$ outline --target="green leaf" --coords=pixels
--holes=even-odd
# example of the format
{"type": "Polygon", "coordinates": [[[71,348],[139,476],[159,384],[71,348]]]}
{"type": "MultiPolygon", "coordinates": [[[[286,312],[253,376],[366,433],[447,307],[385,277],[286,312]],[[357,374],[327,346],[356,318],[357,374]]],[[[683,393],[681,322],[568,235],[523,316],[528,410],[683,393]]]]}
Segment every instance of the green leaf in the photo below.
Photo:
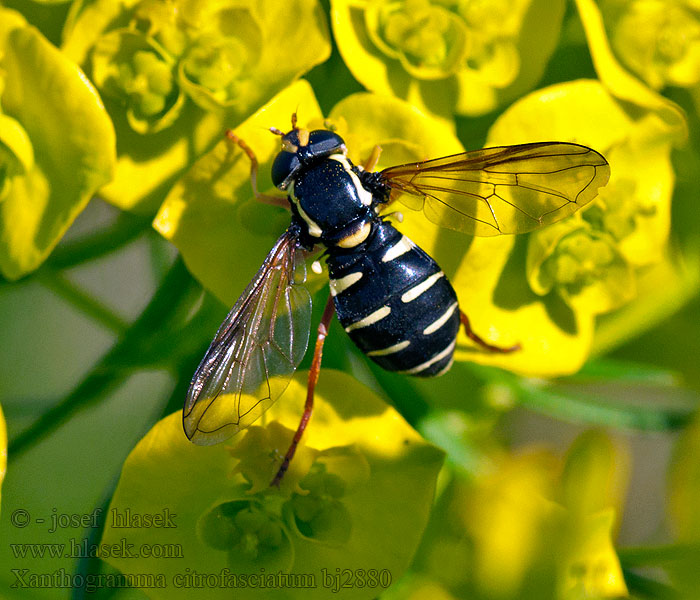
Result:
{"type": "Polygon", "coordinates": [[[691,254],[688,260],[678,266],[667,259],[637,274],[637,283],[638,297],[634,302],[613,313],[603,315],[599,318],[592,352],[597,356],[602,355],[614,348],[660,325],[694,298],[700,289],[700,264],[691,254]]]}
{"type": "Polygon", "coordinates": [[[600,10],[593,0],[575,0],[582,21],[595,67],[602,84],[608,89],[610,93],[621,100],[654,112],[660,117],[677,142],[680,143],[687,138],[687,124],[682,109],[673,102],[653,91],[632,76],[619,65],[611,50],[605,30],[600,10]]]}
{"type": "Polygon", "coordinates": [[[97,189],[110,179],[114,165],[115,141],[113,128],[97,94],[80,70],[30,26],[13,12],[2,9],[0,23],[1,66],[4,73],[4,90],[0,99],[1,111],[14,122],[14,140],[23,140],[24,150],[16,154],[25,168],[5,182],[5,199],[0,205],[0,270],[7,279],[15,279],[37,268],[48,255],[97,189]],[[31,142],[31,152],[27,145],[27,140],[31,142]],[[33,164],[28,160],[33,154],[33,164]]]}
{"type": "Polygon", "coordinates": [[[700,82],[700,47],[697,42],[700,37],[700,23],[697,17],[697,6],[693,7],[691,3],[672,3],[643,0],[630,3],[614,3],[609,0],[601,5],[606,27],[610,35],[616,54],[625,65],[654,89],[660,89],[667,85],[690,87],[700,82]]]}
{"type": "Polygon", "coordinates": [[[615,443],[602,430],[590,430],[579,435],[568,450],[564,467],[561,477],[562,504],[575,515],[583,516],[593,514],[613,507],[618,515],[624,507],[629,471],[630,458],[624,446],[615,443]]]}
{"type": "Polygon", "coordinates": [[[545,140],[570,141],[585,145],[605,154],[608,148],[624,140],[629,134],[633,119],[608,91],[598,81],[582,79],[553,85],[532,93],[519,100],[501,114],[489,131],[488,141],[489,145],[524,143],[545,140]]]}
{"type": "Polygon", "coordinates": [[[614,598],[627,597],[628,593],[619,559],[614,548],[612,531],[616,518],[614,509],[609,508],[582,516],[575,514],[568,525],[566,552],[559,560],[559,597],[569,600],[576,600],[582,598],[614,598]]]}
{"type": "Polygon", "coordinates": [[[80,1],[72,3],[63,29],[61,49],[65,55],[78,64],[82,65],[86,64],[92,48],[111,23],[114,28],[115,23],[125,25],[123,14],[126,2],[110,0],[93,0],[90,2],[80,1]]]}
{"type": "MultiPolygon", "coordinates": [[[[172,558],[109,556],[107,561],[125,573],[147,573],[164,578],[166,587],[146,590],[151,598],[190,598],[193,590],[176,583],[188,574],[255,578],[261,574],[298,576],[309,573],[316,584],[298,589],[268,578],[268,584],[235,588],[237,598],[328,598],[330,582],[322,574],[336,575],[342,569],[386,570],[393,582],[406,570],[418,545],[430,511],[443,453],[427,443],[392,409],[348,375],[332,371],[323,371],[317,388],[314,414],[281,488],[251,487],[252,480],[269,481],[277,463],[270,458],[283,454],[297,424],[306,393],[306,373],[297,374],[281,401],[273,405],[259,422],[244,433],[233,450],[224,444],[208,447],[194,446],[183,436],[180,414],[174,414],[157,423],[127,458],[110,507],[110,514],[173,514],[173,528],[121,528],[108,523],[101,543],[114,544],[122,540],[139,548],[142,543],[174,544],[183,554],[172,558]]],[[[376,582],[361,588],[339,589],[333,596],[355,599],[374,598],[385,589],[376,582]]],[[[233,590],[221,582],[206,588],[207,598],[230,598],[233,590]]]]}

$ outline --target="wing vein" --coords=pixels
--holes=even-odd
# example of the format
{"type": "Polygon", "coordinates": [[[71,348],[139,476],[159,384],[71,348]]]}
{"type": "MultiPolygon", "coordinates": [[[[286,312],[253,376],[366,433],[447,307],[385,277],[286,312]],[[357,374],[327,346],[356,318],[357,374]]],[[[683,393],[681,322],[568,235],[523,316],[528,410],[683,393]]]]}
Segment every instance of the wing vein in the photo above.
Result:
{"type": "Polygon", "coordinates": [[[474,235],[490,235],[523,233],[565,218],[593,199],[600,187],[606,184],[609,177],[609,165],[602,155],[584,146],[561,142],[539,142],[517,146],[488,148],[431,160],[388,168],[380,173],[380,178],[392,191],[391,200],[398,199],[410,208],[424,211],[427,218],[438,225],[474,235]]]}
{"type": "Polygon", "coordinates": [[[311,304],[309,294],[302,285],[305,275],[305,267],[296,230],[290,228],[277,241],[254,278],[226,317],[193,377],[183,411],[183,423],[187,436],[197,444],[210,444],[219,442],[253,423],[283,392],[307,349],[311,304]]]}

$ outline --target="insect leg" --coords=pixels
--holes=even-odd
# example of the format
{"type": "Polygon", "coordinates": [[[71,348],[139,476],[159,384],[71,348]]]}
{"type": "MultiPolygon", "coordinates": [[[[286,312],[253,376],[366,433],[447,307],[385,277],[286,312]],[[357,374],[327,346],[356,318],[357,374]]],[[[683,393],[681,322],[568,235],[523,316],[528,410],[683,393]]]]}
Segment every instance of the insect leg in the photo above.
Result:
{"type": "Polygon", "coordinates": [[[231,130],[226,130],[226,137],[232,142],[238,145],[245,153],[248,157],[251,163],[251,172],[250,174],[251,184],[256,199],[264,203],[282,207],[288,209],[289,205],[286,197],[282,196],[276,196],[262,193],[258,191],[257,184],[257,180],[258,162],[254,152],[248,145],[231,130]]]}
{"type": "Polygon", "coordinates": [[[370,172],[374,170],[379,160],[382,150],[382,149],[379,145],[375,145],[372,152],[363,166],[364,170],[370,172]]]}
{"type": "Polygon", "coordinates": [[[513,346],[506,348],[493,345],[485,341],[472,330],[468,316],[464,312],[460,310],[460,320],[468,337],[480,347],[491,352],[498,353],[510,353],[521,349],[520,343],[513,346]]]}
{"type": "Polygon", "coordinates": [[[330,323],[334,313],[334,304],[332,296],[330,294],[317,330],[317,336],[312,363],[308,377],[307,396],[303,414],[299,425],[281,465],[270,484],[272,486],[278,486],[287,470],[311,416],[313,408],[314,395],[315,387],[319,377],[322,357],[323,347],[330,323]]]}

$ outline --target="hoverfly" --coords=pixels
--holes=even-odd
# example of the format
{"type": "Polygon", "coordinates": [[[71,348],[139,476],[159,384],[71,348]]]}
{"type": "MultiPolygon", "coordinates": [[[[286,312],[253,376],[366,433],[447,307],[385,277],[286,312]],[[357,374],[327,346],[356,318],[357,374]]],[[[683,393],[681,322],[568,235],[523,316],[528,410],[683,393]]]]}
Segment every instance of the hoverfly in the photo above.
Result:
{"type": "Polygon", "coordinates": [[[387,370],[425,377],[440,375],[450,368],[460,326],[475,343],[488,351],[507,352],[517,349],[492,346],[474,333],[466,315],[460,310],[456,293],[437,263],[380,214],[380,209],[397,199],[411,209],[422,210],[431,222],[472,235],[487,236],[527,232],[565,218],[592,200],[609,179],[609,166],[605,158],[592,149],[573,143],[543,142],[484,149],[372,171],[378,159],[378,147],[364,168],[350,162],[344,140],[332,130],[298,128],[293,114],[291,131],[270,130],[282,138],[281,150],[272,164],[272,182],[288,196],[282,199],[256,192],[257,159],[251,149],[231,132],[227,133],[251,159],[251,180],[258,199],[284,203],[291,211],[291,222],[220,327],[192,379],[183,410],[184,429],[189,440],[204,445],[218,443],[252,424],[284,391],[307,349],[310,330],[311,298],[305,287],[305,259],[315,247],[323,247],[329,274],[330,294],[318,329],[304,412],[298,429],[271,485],[279,485],[311,416],[315,384],[319,376],[323,344],[334,312],[354,343],[366,355],[387,370]]]}

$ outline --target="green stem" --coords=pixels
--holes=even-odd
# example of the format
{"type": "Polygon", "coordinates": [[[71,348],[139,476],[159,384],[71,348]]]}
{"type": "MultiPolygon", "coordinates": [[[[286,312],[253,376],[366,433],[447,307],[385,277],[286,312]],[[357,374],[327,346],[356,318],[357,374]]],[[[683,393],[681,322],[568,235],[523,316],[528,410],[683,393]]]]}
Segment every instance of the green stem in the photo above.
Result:
{"type": "MultiPolygon", "coordinates": [[[[510,387],[525,407],[549,416],[574,423],[581,423],[644,431],[665,431],[682,429],[693,417],[697,404],[689,402],[679,406],[657,405],[640,406],[619,401],[611,394],[600,391],[566,389],[567,382],[586,381],[587,367],[577,375],[551,383],[544,380],[525,378],[491,367],[467,363],[468,368],[478,377],[487,382],[496,382],[510,387]]],[[[652,384],[656,383],[661,395],[675,381],[671,375],[644,373],[642,367],[638,367],[636,372],[630,372],[625,379],[619,374],[607,373],[607,378],[639,385],[649,393],[652,384]]],[[[605,382],[604,370],[611,370],[611,363],[596,372],[595,367],[589,371],[595,376],[588,380],[605,382]]]]}
{"type": "Polygon", "coordinates": [[[527,407],[550,416],[576,423],[585,423],[646,431],[664,431],[680,429],[685,426],[692,417],[693,412],[692,407],[685,408],[651,407],[626,406],[622,403],[598,402],[591,396],[583,396],[577,397],[569,393],[561,393],[549,387],[526,380],[514,380],[519,397],[527,407]]]}
{"type": "Polygon", "coordinates": [[[119,368],[134,354],[138,353],[140,348],[149,347],[148,341],[158,336],[161,331],[168,329],[174,316],[183,312],[182,302],[192,299],[191,288],[198,287],[186,269],[182,261],[178,258],[169,270],[147,307],[111,350],[105,355],[85,378],[69,395],[47,411],[27,429],[20,434],[8,444],[8,456],[13,459],[49,433],[64,423],[80,409],[95,403],[120,384],[130,375],[130,371],[119,368]]]}
{"type": "MultiPolygon", "coordinates": [[[[108,484],[103,494],[103,501],[94,507],[101,509],[97,517],[97,523],[83,533],[89,548],[98,547],[108,520],[109,508],[113,494],[117,486],[119,473],[117,472],[112,480],[108,484]]],[[[76,566],[75,573],[84,577],[100,574],[104,567],[104,560],[90,551],[80,557],[76,566]]],[[[71,600],[84,599],[89,598],[93,600],[104,600],[115,596],[118,588],[107,586],[95,594],[86,592],[84,587],[75,587],[71,596],[71,600]]]]}
{"type": "Polygon", "coordinates": [[[67,269],[110,253],[134,240],[145,231],[150,231],[150,225],[151,217],[138,216],[122,211],[113,224],[95,233],[85,236],[73,241],[67,241],[57,247],[46,262],[46,266],[55,269],[67,269]]]}
{"type": "Polygon", "coordinates": [[[648,577],[630,571],[625,569],[623,572],[624,578],[629,590],[634,598],[644,598],[652,600],[681,600],[681,594],[668,585],[657,581],[648,577]]]}
{"type": "Polygon", "coordinates": [[[617,552],[621,562],[625,568],[634,568],[648,566],[657,566],[663,563],[675,562],[681,560],[688,560],[688,556],[696,556],[700,557],[700,543],[691,543],[687,544],[672,544],[660,546],[646,547],[634,547],[617,549],[617,552]]]}
{"type": "Polygon", "coordinates": [[[128,375],[124,372],[119,373],[105,369],[101,361],[72,392],[56,405],[45,412],[29,427],[8,443],[8,460],[14,459],[44,436],[68,420],[79,408],[93,404],[119,385],[128,375]]]}
{"type": "MultiPolygon", "coordinates": [[[[136,216],[126,213],[121,213],[114,224],[96,233],[84,236],[76,240],[64,242],[59,245],[40,268],[38,272],[68,269],[108,254],[122,247],[138,237],[142,233],[152,231],[149,226],[151,217],[136,216]]],[[[24,277],[17,281],[9,281],[0,275],[0,285],[23,283],[28,276],[24,277]]]]}
{"type": "Polygon", "coordinates": [[[95,298],[81,289],[60,273],[48,271],[42,271],[37,277],[41,283],[67,301],[83,314],[91,318],[118,335],[123,335],[128,328],[128,323],[95,298]]]}

